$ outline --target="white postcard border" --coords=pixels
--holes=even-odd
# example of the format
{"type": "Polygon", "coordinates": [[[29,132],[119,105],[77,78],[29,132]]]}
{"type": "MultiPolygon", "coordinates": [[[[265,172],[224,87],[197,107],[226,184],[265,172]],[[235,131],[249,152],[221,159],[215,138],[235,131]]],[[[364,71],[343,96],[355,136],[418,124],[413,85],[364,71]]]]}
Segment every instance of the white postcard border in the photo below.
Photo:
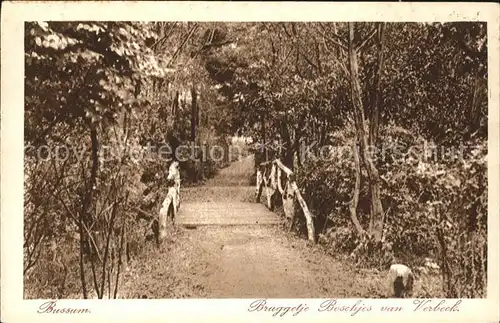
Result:
{"type": "MultiPolygon", "coordinates": [[[[498,320],[499,288],[499,201],[499,129],[499,6],[492,3],[308,3],[263,2],[255,3],[230,2],[32,2],[16,3],[4,2],[2,7],[1,114],[1,304],[2,320],[8,322],[29,322],[33,321],[65,322],[69,319],[74,322],[119,320],[125,322],[149,321],[162,322],[172,321],[193,322],[221,321],[242,322],[284,320],[325,322],[351,320],[357,321],[406,322],[432,321],[467,322],[474,321],[491,322],[498,320]],[[429,21],[488,21],[489,121],[488,158],[489,211],[488,224],[488,299],[462,300],[459,312],[432,313],[414,312],[413,300],[375,299],[361,299],[375,308],[385,305],[402,306],[406,309],[398,313],[384,313],[373,311],[352,316],[348,313],[320,313],[316,310],[322,299],[268,300],[271,304],[308,304],[311,310],[296,316],[288,315],[282,318],[273,317],[270,313],[249,313],[248,308],[253,299],[201,300],[59,300],[60,307],[89,308],[92,313],[76,315],[36,314],[42,300],[23,300],[22,254],[23,236],[23,177],[24,35],[24,22],[35,20],[135,20],[150,21],[173,20],[208,21],[429,21]]],[[[357,299],[342,299],[342,304],[356,303],[357,299]]]]}

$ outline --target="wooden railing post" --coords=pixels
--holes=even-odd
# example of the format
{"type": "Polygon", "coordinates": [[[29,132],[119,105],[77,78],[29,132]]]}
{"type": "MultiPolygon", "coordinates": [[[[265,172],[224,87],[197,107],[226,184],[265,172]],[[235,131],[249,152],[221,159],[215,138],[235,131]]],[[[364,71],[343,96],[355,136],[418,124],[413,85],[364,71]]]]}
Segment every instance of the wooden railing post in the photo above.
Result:
{"type": "Polygon", "coordinates": [[[256,180],[256,202],[258,203],[260,202],[260,198],[262,193],[263,175],[260,169],[261,168],[257,169],[256,180]]]}
{"type": "Polygon", "coordinates": [[[271,167],[270,173],[269,180],[265,179],[266,190],[267,204],[268,208],[272,211],[274,207],[272,203],[272,196],[273,196],[276,189],[276,183],[275,178],[276,172],[276,168],[274,164],[272,164],[271,167]]]}
{"type": "Polygon", "coordinates": [[[256,202],[260,202],[260,199],[263,187],[266,187],[267,207],[272,210],[271,196],[278,190],[281,193],[285,215],[288,219],[289,217],[291,221],[290,229],[292,229],[295,217],[295,212],[294,208],[293,197],[296,198],[303,212],[306,222],[308,233],[308,239],[313,242],[315,242],[316,233],[314,223],[314,216],[310,211],[297,186],[293,172],[278,159],[277,159],[272,162],[261,163],[257,173],[256,202]],[[283,176],[285,179],[285,187],[283,187],[282,178],[283,176]],[[267,170],[271,166],[269,173],[267,170]]]}
{"type": "Polygon", "coordinates": [[[315,242],[315,230],[314,223],[313,219],[314,217],[307,207],[307,205],[300,192],[295,181],[291,182],[292,189],[295,193],[297,199],[303,211],[306,221],[308,232],[308,236],[309,240],[315,242]]]}
{"type": "Polygon", "coordinates": [[[163,202],[162,207],[159,213],[159,242],[163,241],[167,234],[167,227],[168,217],[170,216],[173,225],[178,211],[180,207],[180,175],[179,166],[178,162],[174,161],[169,168],[169,172],[167,178],[167,182],[168,190],[167,195],[163,202]]]}

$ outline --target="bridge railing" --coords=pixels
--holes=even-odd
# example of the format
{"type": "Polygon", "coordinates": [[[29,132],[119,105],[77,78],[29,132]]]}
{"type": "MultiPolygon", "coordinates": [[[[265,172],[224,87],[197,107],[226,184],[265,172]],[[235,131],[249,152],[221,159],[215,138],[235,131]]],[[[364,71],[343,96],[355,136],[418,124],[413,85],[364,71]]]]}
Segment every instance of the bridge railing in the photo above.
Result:
{"type": "Polygon", "coordinates": [[[266,194],[266,205],[270,210],[274,210],[273,200],[273,196],[279,191],[282,199],[285,216],[291,220],[290,229],[291,230],[295,221],[295,216],[294,199],[297,200],[303,212],[306,222],[309,240],[315,242],[315,238],[314,215],[310,212],[304,199],[303,198],[297,185],[294,173],[278,159],[262,163],[258,167],[256,177],[256,202],[260,204],[260,200],[263,190],[266,194]]]}
{"type": "Polygon", "coordinates": [[[159,214],[159,241],[162,241],[165,237],[167,233],[168,220],[170,219],[173,225],[180,206],[180,170],[178,162],[174,161],[170,166],[166,184],[168,188],[167,196],[164,200],[161,208],[159,214]]]}

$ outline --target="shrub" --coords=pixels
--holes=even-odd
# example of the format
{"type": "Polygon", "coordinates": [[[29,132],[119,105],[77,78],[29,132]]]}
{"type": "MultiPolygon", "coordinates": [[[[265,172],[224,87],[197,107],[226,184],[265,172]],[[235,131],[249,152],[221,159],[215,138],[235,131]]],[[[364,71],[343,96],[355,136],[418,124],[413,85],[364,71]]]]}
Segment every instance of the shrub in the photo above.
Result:
{"type": "MultiPolygon", "coordinates": [[[[351,221],[348,204],[351,198],[354,185],[354,168],[351,160],[306,161],[298,172],[304,197],[317,218],[316,225],[320,234],[319,241],[338,252],[351,256],[359,265],[385,268],[392,262],[402,262],[414,268],[422,266],[425,258],[436,259],[439,264],[444,283],[443,290],[448,297],[468,297],[483,296],[486,289],[487,219],[486,140],[472,139],[468,142],[469,147],[460,154],[444,155],[423,138],[397,127],[388,127],[382,130],[380,142],[384,143],[386,151],[376,159],[382,183],[382,199],[385,215],[384,235],[381,243],[376,243],[367,235],[357,233],[351,221]]],[[[366,229],[369,219],[369,191],[361,189],[357,214],[362,226],[366,229]]],[[[341,143],[348,146],[345,136],[337,135],[341,143]]],[[[446,147],[458,153],[460,147],[446,147]]]]}

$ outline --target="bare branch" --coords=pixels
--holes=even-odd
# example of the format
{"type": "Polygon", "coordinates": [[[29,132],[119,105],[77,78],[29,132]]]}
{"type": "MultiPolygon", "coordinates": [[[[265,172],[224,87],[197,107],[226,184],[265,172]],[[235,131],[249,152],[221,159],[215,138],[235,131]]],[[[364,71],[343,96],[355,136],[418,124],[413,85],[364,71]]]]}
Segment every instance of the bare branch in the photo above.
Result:
{"type": "Polygon", "coordinates": [[[303,52],[299,50],[299,54],[304,58],[307,63],[308,63],[313,67],[319,71],[320,69],[317,64],[316,64],[309,59],[303,52]]]}
{"type": "Polygon", "coordinates": [[[174,30],[176,29],[178,22],[174,22],[174,24],[173,25],[165,36],[161,38],[157,41],[150,47],[153,49],[155,49],[160,46],[160,42],[163,46],[164,41],[165,43],[167,39],[168,40],[173,33],[174,30]]]}
{"type": "Polygon", "coordinates": [[[195,23],[193,27],[192,27],[190,31],[181,44],[174,53],[172,57],[168,63],[167,66],[170,67],[171,65],[175,60],[177,56],[184,46],[194,33],[195,31],[198,27],[198,23],[195,23]]]}
{"type": "Polygon", "coordinates": [[[202,46],[199,51],[207,50],[207,49],[216,47],[220,47],[231,44],[235,42],[234,40],[226,40],[228,41],[217,42],[215,43],[211,42],[202,46]]]}
{"type": "Polygon", "coordinates": [[[376,27],[374,27],[368,34],[365,38],[365,39],[360,42],[360,43],[355,45],[355,49],[357,53],[358,52],[362,50],[368,43],[377,33],[378,28],[376,27]]]}
{"type": "Polygon", "coordinates": [[[298,53],[298,54],[304,58],[306,62],[319,71],[320,69],[317,64],[316,64],[309,59],[300,48],[299,44],[296,39],[297,35],[297,31],[295,27],[296,26],[292,24],[293,37],[290,33],[289,33],[284,24],[283,23],[282,27],[286,34],[292,41],[293,45],[295,46],[298,53]]]}
{"type": "Polygon", "coordinates": [[[345,50],[347,50],[348,49],[345,39],[344,39],[340,36],[334,32],[328,31],[325,28],[322,24],[319,24],[319,26],[324,30],[321,33],[324,38],[335,44],[345,50]],[[326,34],[327,32],[328,34],[328,35],[326,34]]]}

